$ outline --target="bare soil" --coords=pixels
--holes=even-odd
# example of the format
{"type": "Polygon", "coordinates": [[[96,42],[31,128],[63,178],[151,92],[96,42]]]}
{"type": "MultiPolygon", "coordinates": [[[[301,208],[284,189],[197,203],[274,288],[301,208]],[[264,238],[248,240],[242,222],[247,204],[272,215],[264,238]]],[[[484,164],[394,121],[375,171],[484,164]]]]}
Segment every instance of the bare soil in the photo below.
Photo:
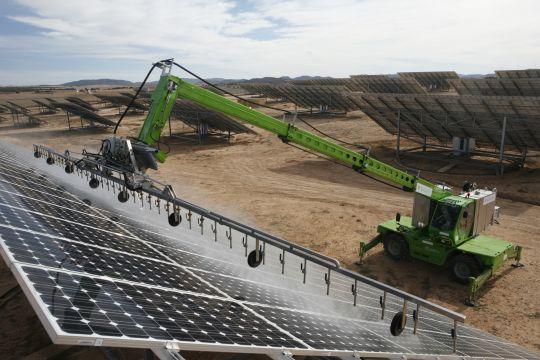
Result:
{"type": "MultiPolygon", "coordinates": [[[[496,176],[493,171],[483,171],[473,162],[455,167],[448,173],[437,173],[436,169],[442,168],[446,162],[408,159],[402,160],[406,165],[434,171],[421,173],[429,179],[443,181],[459,188],[464,180],[476,181],[480,186],[497,187],[499,195],[498,204],[501,208],[500,224],[492,227],[488,234],[509,240],[524,247],[524,268],[516,270],[506,265],[481,291],[480,306],[472,308],[462,305],[467,293],[466,288],[449,280],[446,270],[414,260],[395,262],[384,255],[380,245],[368,254],[362,266],[356,265],[359,242],[371,239],[376,233],[377,224],[399,213],[410,216],[412,209],[412,195],[380,183],[344,167],[286,145],[272,134],[253,128],[257,135],[236,135],[230,143],[211,139],[200,145],[164,136],[162,140],[171,147],[167,162],[155,173],[155,177],[174,186],[179,196],[338,259],[344,266],[465,314],[469,324],[540,352],[540,283],[537,278],[540,268],[540,237],[539,233],[540,203],[540,178],[539,163],[533,156],[526,164],[525,168],[496,176]]],[[[67,131],[65,115],[46,116],[48,125],[37,128],[24,129],[5,126],[0,129],[0,138],[28,147],[35,142],[62,150],[66,148],[79,152],[84,148],[97,150],[102,138],[110,136],[111,130],[85,130],[67,131]]],[[[399,167],[395,159],[395,136],[390,135],[364,114],[356,112],[345,116],[307,119],[317,128],[340,139],[371,146],[371,155],[399,167]]],[[[121,134],[135,134],[142,121],[142,116],[128,117],[121,129],[121,134]]],[[[173,122],[173,130],[180,130],[179,122],[173,122]]],[[[409,141],[402,141],[403,146],[414,146],[409,141]]]]}

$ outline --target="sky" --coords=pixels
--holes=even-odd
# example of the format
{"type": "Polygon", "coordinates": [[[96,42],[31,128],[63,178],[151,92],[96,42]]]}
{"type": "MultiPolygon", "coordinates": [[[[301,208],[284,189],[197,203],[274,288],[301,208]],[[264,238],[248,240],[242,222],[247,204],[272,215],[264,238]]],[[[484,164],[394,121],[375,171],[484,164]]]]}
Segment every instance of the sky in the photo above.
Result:
{"type": "Polygon", "coordinates": [[[343,77],[353,74],[378,74],[405,71],[432,71],[453,70],[463,74],[486,74],[498,69],[540,68],[540,0],[223,0],[84,0],[0,0],[0,85],[56,84],[79,79],[111,78],[141,81],[153,61],[173,57],[180,63],[204,77],[247,78],[266,76],[292,76],[311,75],[343,77]]]}

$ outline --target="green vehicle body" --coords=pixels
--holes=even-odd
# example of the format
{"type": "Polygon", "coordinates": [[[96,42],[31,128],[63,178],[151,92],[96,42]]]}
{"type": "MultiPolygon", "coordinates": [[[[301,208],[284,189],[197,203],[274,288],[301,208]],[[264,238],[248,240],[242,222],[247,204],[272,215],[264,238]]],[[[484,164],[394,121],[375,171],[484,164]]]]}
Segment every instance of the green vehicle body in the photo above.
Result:
{"type": "MultiPolygon", "coordinates": [[[[152,104],[147,117],[139,133],[138,140],[149,145],[158,143],[161,132],[166,123],[177,98],[187,99],[205,107],[225,114],[275,134],[285,143],[293,143],[305,149],[334,159],[360,173],[365,173],[399,186],[404,190],[415,194],[413,217],[403,217],[398,221],[392,220],[381,223],[378,227],[378,236],[368,243],[360,243],[360,259],[370,249],[384,240],[386,236],[392,233],[401,236],[406,242],[411,257],[440,266],[447,264],[458,254],[467,254],[476,260],[482,272],[469,280],[470,297],[473,301],[477,290],[507,259],[515,259],[518,263],[521,256],[521,248],[506,241],[480,234],[488,225],[496,220],[494,203],[496,194],[487,192],[485,198],[471,196],[469,194],[454,195],[450,188],[432,183],[416,175],[410,174],[374,158],[367,153],[355,151],[286,122],[263,113],[169,74],[163,74],[152,95],[152,104]],[[449,218],[449,224],[438,223],[438,213],[445,210],[449,218]],[[482,204],[486,198],[490,198],[490,205],[482,204]],[[463,217],[470,212],[469,221],[463,217]],[[477,216],[482,211],[482,217],[477,216]]],[[[154,156],[158,162],[165,162],[166,154],[159,150],[154,156]]]]}

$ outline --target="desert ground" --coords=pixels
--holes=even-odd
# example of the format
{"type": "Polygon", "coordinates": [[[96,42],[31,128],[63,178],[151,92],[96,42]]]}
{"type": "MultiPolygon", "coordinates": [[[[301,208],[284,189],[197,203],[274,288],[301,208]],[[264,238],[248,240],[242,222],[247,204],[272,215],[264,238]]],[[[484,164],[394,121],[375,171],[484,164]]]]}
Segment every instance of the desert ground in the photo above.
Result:
{"type": "MultiPolygon", "coordinates": [[[[491,227],[488,234],[509,240],[524,247],[524,268],[516,269],[507,266],[488,282],[480,294],[480,305],[472,309],[462,304],[467,294],[466,287],[452,282],[444,269],[413,260],[397,262],[385,256],[380,245],[368,253],[362,265],[357,265],[359,242],[370,240],[376,233],[377,223],[395,217],[396,212],[411,216],[413,195],[373,180],[344,167],[286,145],[274,135],[250,126],[257,133],[234,135],[230,142],[211,138],[201,144],[170,138],[167,130],[161,141],[170,144],[169,158],[153,176],[174,186],[179,197],[222,213],[337,259],[346,267],[465,314],[468,324],[540,352],[540,284],[537,279],[540,268],[540,238],[538,220],[540,216],[540,163],[533,152],[523,168],[497,176],[493,171],[479,170],[473,162],[455,167],[445,173],[436,172],[446,164],[406,158],[398,163],[395,157],[396,137],[387,133],[362,112],[354,112],[346,115],[306,118],[312,125],[336,138],[371,147],[371,155],[399,167],[404,165],[423,169],[420,176],[450,184],[459,189],[465,180],[474,181],[482,187],[497,188],[501,213],[500,224],[491,227]]],[[[42,116],[48,124],[33,128],[12,127],[9,123],[0,125],[0,139],[31,149],[33,143],[80,152],[83,148],[97,150],[101,139],[111,135],[111,130],[84,129],[68,131],[65,114],[42,116]]],[[[135,135],[143,119],[141,115],[127,117],[120,129],[120,135],[135,135]]],[[[116,109],[107,113],[112,120],[118,118],[116,109]]],[[[180,121],[174,121],[173,132],[181,129],[180,121]]],[[[277,111],[261,108],[263,112],[278,115],[277,111]]],[[[0,99],[14,98],[13,94],[2,94],[0,99]]],[[[403,139],[402,146],[414,146],[403,139]]],[[[9,279],[0,284],[6,290],[9,279]]],[[[283,108],[291,105],[277,104],[283,108]]]]}

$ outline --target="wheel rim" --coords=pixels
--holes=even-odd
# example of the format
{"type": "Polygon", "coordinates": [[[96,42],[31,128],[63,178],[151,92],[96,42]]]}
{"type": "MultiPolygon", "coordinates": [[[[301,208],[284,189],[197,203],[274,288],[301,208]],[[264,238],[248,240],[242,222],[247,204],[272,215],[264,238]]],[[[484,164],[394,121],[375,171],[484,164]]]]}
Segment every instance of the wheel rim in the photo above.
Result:
{"type": "Polygon", "coordinates": [[[457,277],[461,279],[465,279],[469,277],[471,273],[470,269],[468,265],[462,262],[458,262],[454,264],[454,272],[456,276],[457,277]]]}

